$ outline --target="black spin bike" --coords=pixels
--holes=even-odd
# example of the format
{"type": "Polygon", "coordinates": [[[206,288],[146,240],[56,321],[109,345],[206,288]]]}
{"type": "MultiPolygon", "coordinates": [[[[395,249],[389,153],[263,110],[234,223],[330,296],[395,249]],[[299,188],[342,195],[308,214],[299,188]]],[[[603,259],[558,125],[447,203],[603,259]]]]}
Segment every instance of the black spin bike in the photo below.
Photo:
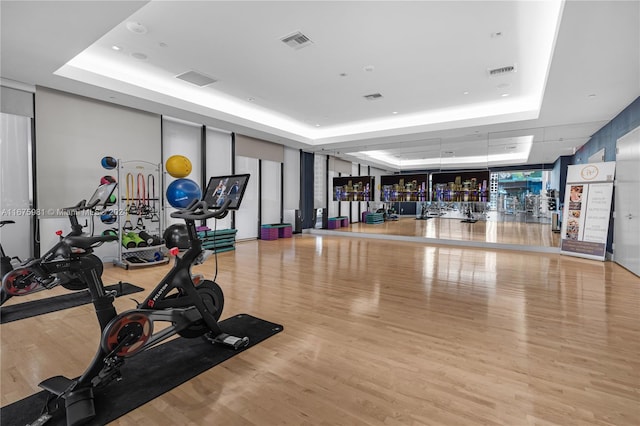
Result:
{"type": "MultiPolygon", "coordinates": [[[[207,189],[204,201],[194,201],[185,209],[172,213],[171,217],[183,219],[186,225],[171,225],[164,234],[167,246],[176,257],[173,267],[137,308],[117,314],[113,302],[113,296],[105,293],[101,277],[101,266],[88,261],[82,261],[78,273],[81,279],[87,284],[102,332],[100,345],[94,358],[83,374],[74,380],[61,376],[53,377],[42,382],[39,386],[65,401],[67,425],[74,426],[83,424],[95,417],[94,389],[106,385],[112,381],[121,379],[120,370],[126,359],[148,349],[177,334],[187,338],[204,337],[211,342],[230,346],[237,350],[248,345],[248,337],[236,337],[223,332],[218,323],[224,304],[224,297],[220,286],[213,281],[202,280],[195,284],[190,267],[203,261],[204,251],[196,229],[196,221],[225,217],[230,209],[238,209],[249,175],[238,175],[244,186],[234,197],[227,196],[221,207],[211,208],[217,200],[210,199],[213,191],[207,189]],[[154,320],[169,323],[164,329],[154,332],[154,320]],[[179,249],[187,250],[179,256],[179,249]]],[[[90,237],[74,236],[66,241],[72,247],[88,250],[98,241],[108,241],[110,237],[90,237]]],[[[212,178],[210,185],[217,178],[212,178]]]]}
{"type": "Polygon", "coordinates": [[[0,289],[0,306],[14,296],[24,296],[36,292],[53,288],[59,285],[69,290],[76,291],[87,289],[87,284],[73,271],[79,267],[81,257],[93,257],[92,261],[98,269],[98,274],[102,275],[102,262],[92,253],[94,248],[105,242],[116,240],[117,236],[107,239],[93,240],[92,247],[85,249],[73,246],[73,237],[83,236],[83,227],[76,218],[79,211],[93,211],[97,208],[103,208],[116,188],[117,183],[101,184],[88,201],[82,200],[77,205],[63,209],[68,214],[71,230],[67,236],[62,236],[62,231],[56,232],[61,239],[55,245],[40,258],[27,260],[14,269],[8,257],[2,252],[2,285],[0,289]]]}

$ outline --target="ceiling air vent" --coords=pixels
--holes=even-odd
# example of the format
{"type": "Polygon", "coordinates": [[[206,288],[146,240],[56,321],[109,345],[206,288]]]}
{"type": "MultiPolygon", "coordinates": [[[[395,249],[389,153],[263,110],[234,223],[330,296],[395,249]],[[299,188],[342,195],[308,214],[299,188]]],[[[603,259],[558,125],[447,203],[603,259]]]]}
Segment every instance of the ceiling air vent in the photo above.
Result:
{"type": "Polygon", "coordinates": [[[364,98],[368,100],[375,100],[383,97],[382,96],[380,93],[375,93],[373,94],[365,95],[364,98]]]}
{"type": "Polygon", "coordinates": [[[515,65],[508,65],[510,66],[498,67],[500,68],[489,69],[488,72],[490,76],[495,76],[514,72],[517,70],[516,69],[515,65]]]}
{"type": "Polygon", "coordinates": [[[281,41],[290,47],[297,50],[310,45],[314,43],[307,36],[298,31],[294,33],[281,38],[281,41]]]}
{"type": "Polygon", "coordinates": [[[176,76],[177,78],[190,83],[198,86],[203,87],[216,82],[216,80],[210,77],[198,72],[194,71],[189,71],[176,76]]]}

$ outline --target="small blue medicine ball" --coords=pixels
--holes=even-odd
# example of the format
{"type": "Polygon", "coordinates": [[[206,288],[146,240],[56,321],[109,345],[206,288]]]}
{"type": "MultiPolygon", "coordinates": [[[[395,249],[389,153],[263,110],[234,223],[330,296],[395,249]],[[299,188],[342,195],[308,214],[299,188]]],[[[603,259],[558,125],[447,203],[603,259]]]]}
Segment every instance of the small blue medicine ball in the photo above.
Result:
{"type": "Polygon", "coordinates": [[[106,156],[101,159],[101,165],[106,169],[113,169],[118,166],[117,165],[117,160],[114,158],[110,156],[106,156]]]}
{"type": "Polygon", "coordinates": [[[117,218],[115,214],[112,210],[108,210],[108,211],[103,212],[100,217],[101,221],[106,224],[112,224],[116,222],[117,218]]]}

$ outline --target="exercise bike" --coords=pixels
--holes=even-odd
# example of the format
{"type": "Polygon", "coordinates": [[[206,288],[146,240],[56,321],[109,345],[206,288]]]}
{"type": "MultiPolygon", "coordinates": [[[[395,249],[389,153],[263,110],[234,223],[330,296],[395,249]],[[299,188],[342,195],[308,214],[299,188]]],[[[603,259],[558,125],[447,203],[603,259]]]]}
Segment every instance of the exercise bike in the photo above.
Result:
{"type": "MultiPolygon", "coordinates": [[[[242,194],[233,199],[227,199],[221,207],[212,209],[207,201],[194,201],[185,209],[172,213],[171,217],[183,219],[186,225],[172,225],[165,233],[166,244],[175,258],[174,266],[161,281],[135,309],[117,314],[113,304],[113,296],[105,293],[98,267],[85,262],[78,272],[83,281],[87,284],[101,329],[100,345],[91,363],[82,375],[74,380],[61,376],[51,377],[38,385],[65,402],[67,425],[74,426],[83,424],[95,417],[94,389],[107,385],[112,381],[121,379],[120,369],[126,359],[151,348],[176,334],[187,338],[204,337],[208,342],[230,346],[236,350],[249,345],[248,337],[236,337],[223,332],[218,323],[224,304],[224,297],[220,286],[213,281],[203,280],[195,285],[190,267],[202,261],[204,252],[197,233],[195,221],[225,217],[233,203],[238,208],[242,194]],[[169,323],[166,327],[156,332],[153,327],[155,321],[169,323]],[[180,250],[186,250],[180,255],[180,250]]],[[[99,240],[89,237],[76,236],[68,241],[71,246],[86,250],[90,249],[99,240]]]]}
{"type": "MultiPolygon", "coordinates": [[[[77,215],[78,211],[93,211],[99,206],[104,207],[115,189],[117,183],[110,183],[99,186],[88,202],[82,200],[77,205],[63,209],[67,212],[70,221],[71,231],[67,236],[62,236],[62,231],[57,231],[60,240],[39,259],[29,259],[19,266],[4,273],[5,263],[5,255],[2,251],[2,264],[3,268],[2,283],[0,290],[0,306],[14,296],[23,296],[44,290],[51,289],[59,285],[69,290],[76,291],[88,289],[84,280],[79,279],[73,269],[78,258],[91,255],[92,251],[80,250],[73,251],[70,247],[68,238],[83,235],[83,226],[78,222],[77,215]]],[[[101,276],[102,269],[98,272],[101,276]]],[[[99,262],[100,268],[103,262],[99,262]]]]}

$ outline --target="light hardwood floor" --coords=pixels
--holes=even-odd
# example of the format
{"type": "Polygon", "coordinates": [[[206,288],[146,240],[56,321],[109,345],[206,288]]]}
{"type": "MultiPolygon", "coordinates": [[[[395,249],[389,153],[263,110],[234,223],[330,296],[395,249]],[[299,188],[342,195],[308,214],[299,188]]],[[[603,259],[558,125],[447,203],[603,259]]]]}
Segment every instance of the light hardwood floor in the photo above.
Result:
{"type": "MultiPolygon", "coordinates": [[[[639,425],[640,417],[640,279],[614,263],[591,261],[554,254],[517,252],[328,236],[298,235],[286,240],[238,242],[236,252],[220,253],[218,280],[225,292],[225,317],[244,312],[284,325],[284,331],[115,421],[113,425],[616,425],[639,425]]],[[[36,392],[39,380],[59,373],[72,377],[80,373],[93,356],[98,339],[98,326],[89,305],[1,325],[1,403],[7,404],[36,392]]],[[[106,284],[122,279],[150,289],[170,266],[127,271],[107,266],[103,277],[106,284]]],[[[195,270],[213,276],[213,258],[195,270]]],[[[115,302],[119,311],[135,306],[125,296],[115,302]]],[[[57,290],[28,297],[47,297],[65,290],[57,290]]],[[[27,300],[13,298],[10,304],[27,300]]]]}

